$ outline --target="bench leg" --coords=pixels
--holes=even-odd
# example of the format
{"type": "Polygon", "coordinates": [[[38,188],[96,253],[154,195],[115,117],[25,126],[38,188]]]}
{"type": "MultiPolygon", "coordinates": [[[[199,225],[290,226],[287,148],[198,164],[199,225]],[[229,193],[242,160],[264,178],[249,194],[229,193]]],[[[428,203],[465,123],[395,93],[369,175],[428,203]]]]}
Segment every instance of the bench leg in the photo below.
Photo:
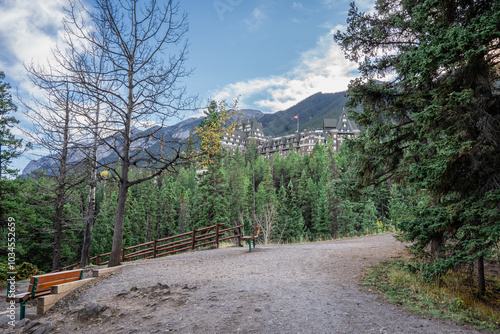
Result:
{"type": "Polygon", "coordinates": [[[25,302],[23,301],[24,302],[20,302],[20,315],[19,320],[21,320],[25,318],[25,302]]]}
{"type": "Polygon", "coordinates": [[[253,239],[253,248],[255,248],[255,239],[253,239]]]}
{"type": "Polygon", "coordinates": [[[251,240],[248,240],[249,248],[249,252],[251,252],[251,240]]]}

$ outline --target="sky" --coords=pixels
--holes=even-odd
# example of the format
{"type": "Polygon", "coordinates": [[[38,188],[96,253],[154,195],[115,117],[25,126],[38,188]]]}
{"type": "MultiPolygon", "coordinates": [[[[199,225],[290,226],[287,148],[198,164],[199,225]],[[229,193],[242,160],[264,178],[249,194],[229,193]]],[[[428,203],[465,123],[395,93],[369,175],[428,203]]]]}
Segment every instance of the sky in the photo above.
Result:
{"type": "MultiPolygon", "coordinates": [[[[183,81],[189,94],[198,96],[201,101],[211,99],[231,101],[238,97],[240,108],[258,109],[264,112],[274,112],[289,108],[316,92],[331,93],[346,90],[349,82],[357,76],[357,65],[346,60],[341,49],[333,40],[333,35],[336,31],[345,29],[350,0],[312,0],[304,1],[266,0],[180,0],[180,9],[188,14],[189,57],[185,66],[193,70],[191,76],[183,81]]],[[[51,49],[56,46],[62,34],[63,7],[68,0],[0,0],[0,70],[6,73],[5,81],[10,83],[12,95],[28,96],[35,90],[29,84],[23,64],[45,62],[49,57],[51,49]]],[[[362,0],[355,3],[362,11],[371,11],[374,1],[362,0]]],[[[15,116],[20,122],[20,127],[30,128],[27,120],[20,109],[15,116]]],[[[27,155],[15,162],[15,167],[22,169],[31,157],[27,155]]],[[[21,129],[13,129],[15,134],[22,136],[21,129]]]]}

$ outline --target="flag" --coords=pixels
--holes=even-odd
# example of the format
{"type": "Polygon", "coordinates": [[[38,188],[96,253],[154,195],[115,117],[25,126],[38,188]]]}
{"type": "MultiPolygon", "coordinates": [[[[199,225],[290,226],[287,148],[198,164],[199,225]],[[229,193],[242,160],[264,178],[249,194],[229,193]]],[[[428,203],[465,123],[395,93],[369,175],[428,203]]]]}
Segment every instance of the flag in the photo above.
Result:
{"type": "Polygon", "coordinates": [[[299,118],[299,115],[297,115],[292,118],[297,119],[299,118]]]}

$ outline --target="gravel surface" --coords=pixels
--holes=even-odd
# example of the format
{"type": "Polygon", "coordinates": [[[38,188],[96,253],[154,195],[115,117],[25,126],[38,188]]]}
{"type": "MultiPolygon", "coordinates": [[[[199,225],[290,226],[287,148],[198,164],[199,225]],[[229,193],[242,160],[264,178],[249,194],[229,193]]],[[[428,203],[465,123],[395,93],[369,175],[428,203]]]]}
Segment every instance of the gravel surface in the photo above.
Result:
{"type": "Polygon", "coordinates": [[[488,333],[448,321],[434,319],[405,311],[402,307],[386,303],[382,297],[359,285],[364,268],[386,260],[402,256],[405,247],[388,234],[316,243],[268,246],[259,245],[250,253],[247,248],[231,247],[188,253],[166,258],[132,262],[105,278],[100,278],[70,294],[45,315],[38,320],[48,328],[45,332],[68,333],[248,333],[488,333]]]}

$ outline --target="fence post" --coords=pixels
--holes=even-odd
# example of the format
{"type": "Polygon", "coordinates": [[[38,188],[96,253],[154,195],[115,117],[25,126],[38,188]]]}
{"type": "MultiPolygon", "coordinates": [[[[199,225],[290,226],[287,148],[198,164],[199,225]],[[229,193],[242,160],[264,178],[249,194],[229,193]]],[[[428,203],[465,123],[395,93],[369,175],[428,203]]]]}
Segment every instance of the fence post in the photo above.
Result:
{"type": "Polygon", "coordinates": [[[195,249],[196,237],[196,229],[193,229],[192,234],[193,234],[192,239],[192,247],[193,251],[195,249]]]}
{"type": "Polygon", "coordinates": [[[99,253],[96,257],[96,265],[99,266],[100,265],[99,260],[99,253]]]}
{"type": "Polygon", "coordinates": [[[157,239],[154,239],[153,246],[153,258],[156,258],[157,254],[157,239]]]}
{"type": "Polygon", "coordinates": [[[125,262],[125,249],[123,246],[122,251],[122,262],[125,262]]]}
{"type": "Polygon", "coordinates": [[[239,247],[243,246],[241,244],[241,226],[238,226],[238,245],[239,247]]]}
{"type": "Polygon", "coordinates": [[[219,248],[219,223],[217,223],[216,226],[216,248],[219,248]]]}

